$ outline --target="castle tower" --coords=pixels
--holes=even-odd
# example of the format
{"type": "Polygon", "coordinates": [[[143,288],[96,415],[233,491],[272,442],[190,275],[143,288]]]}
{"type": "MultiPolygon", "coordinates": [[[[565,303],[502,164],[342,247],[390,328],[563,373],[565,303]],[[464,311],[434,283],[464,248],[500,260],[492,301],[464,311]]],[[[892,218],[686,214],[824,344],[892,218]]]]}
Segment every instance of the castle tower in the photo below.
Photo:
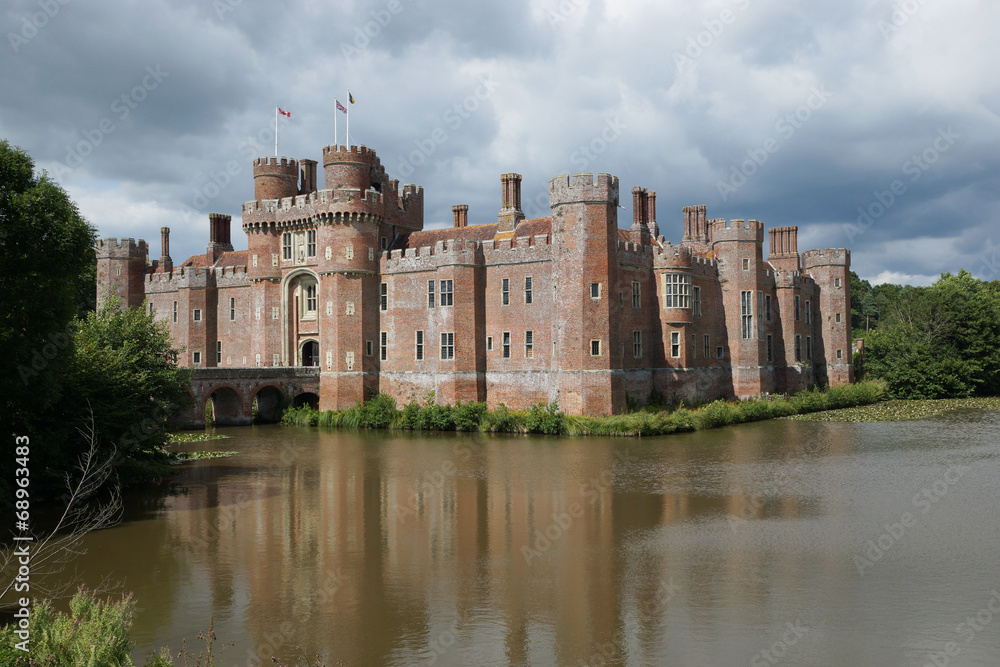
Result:
{"type": "Polygon", "coordinates": [[[97,305],[99,309],[108,295],[118,296],[122,301],[122,307],[135,308],[141,306],[145,298],[145,275],[148,256],[148,246],[142,239],[137,242],[131,238],[106,238],[98,241],[96,249],[97,305]]]}
{"type": "Polygon", "coordinates": [[[847,384],[853,381],[853,361],[852,334],[850,320],[850,251],[842,248],[828,249],[812,250],[802,253],[802,269],[815,281],[818,292],[818,307],[814,306],[812,316],[813,338],[814,342],[813,355],[816,371],[816,381],[833,386],[847,384]]]}
{"type": "Polygon", "coordinates": [[[299,167],[297,161],[286,158],[268,157],[261,157],[254,161],[253,169],[255,189],[255,200],[280,199],[295,196],[298,192],[299,167]]]}
{"type": "MultiPolygon", "coordinates": [[[[762,251],[763,227],[759,221],[737,219],[728,223],[724,220],[714,220],[709,223],[714,255],[720,263],[720,278],[724,280],[722,292],[728,331],[729,355],[732,371],[734,393],[738,396],[751,396],[773,390],[769,374],[763,372],[766,356],[763,312],[764,308],[764,284],[762,251]]],[[[698,238],[704,238],[698,211],[692,214],[693,234],[698,238]]]]}
{"type": "Polygon", "coordinates": [[[622,365],[621,354],[620,307],[616,296],[619,289],[617,252],[619,187],[618,179],[612,175],[584,173],[557,177],[550,182],[553,257],[552,280],[555,290],[552,339],[555,343],[554,367],[560,404],[569,414],[608,414],[620,412],[625,409],[625,390],[620,371],[622,365]]]}
{"type": "Polygon", "coordinates": [[[502,194],[502,208],[498,215],[498,233],[513,232],[519,221],[525,218],[521,208],[521,185],[522,175],[514,173],[501,174],[502,194]]]}

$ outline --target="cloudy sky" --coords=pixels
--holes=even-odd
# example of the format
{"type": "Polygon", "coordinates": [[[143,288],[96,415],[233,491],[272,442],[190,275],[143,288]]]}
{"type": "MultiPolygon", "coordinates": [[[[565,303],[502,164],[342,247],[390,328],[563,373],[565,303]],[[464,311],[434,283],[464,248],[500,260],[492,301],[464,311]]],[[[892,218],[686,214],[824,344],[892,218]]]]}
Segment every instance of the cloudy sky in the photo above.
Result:
{"type": "MultiPolygon", "coordinates": [[[[799,225],[800,248],[850,247],[855,271],[868,280],[929,284],[942,272],[966,268],[984,279],[1000,278],[1000,44],[993,33],[1000,22],[1000,3],[988,0],[620,0],[511,0],[502,3],[449,0],[394,0],[261,3],[246,1],[7,0],[2,16],[4,39],[0,47],[0,136],[25,149],[65,187],[102,236],[145,238],[158,258],[160,226],[170,226],[174,262],[205,250],[209,211],[233,214],[236,249],[247,247],[238,225],[242,203],[253,196],[251,161],[274,152],[274,106],[293,113],[280,123],[279,154],[321,160],[321,148],[334,142],[334,99],[353,93],[351,141],[375,148],[391,177],[425,186],[427,228],[450,225],[452,203],[469,203],[470,225],[497,220],[501,172],[523,173],[523,207],[529,217],[547,215],[547,181],[558,174],[585,171],[619,175],[623,194],[636,184],[658,191],[657,219],[667,240],[680,241],[682,205],[708,204],[709,217],[758,218],[768,226],[799,225]]],[[[629,209],[619,211],[621,227],[632,222],[629,209]]],[[[343,114],[339,116],[339,142],[345,142],[343,114]]]]}

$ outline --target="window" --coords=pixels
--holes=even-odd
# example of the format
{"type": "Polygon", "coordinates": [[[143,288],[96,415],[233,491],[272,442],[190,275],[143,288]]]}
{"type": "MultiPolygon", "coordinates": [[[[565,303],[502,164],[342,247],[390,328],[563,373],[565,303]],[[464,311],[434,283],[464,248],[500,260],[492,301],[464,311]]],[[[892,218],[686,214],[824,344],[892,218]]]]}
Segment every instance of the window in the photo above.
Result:
{"type": "Polygon", "coordinates": [[[807,335],[806,340],[806,356],[807,360],[812,360],[812,337],[807,335]]]}
{"type": "Polygon", "coordinates": [[[692,334],[692,344],[691,348],[692,352],[691,358],[696,360],[697,356],[697,351],[698,347],[697,342],[697,335],[692,334]]]}
{"type": "Polygon", "coordinates": [[[201,309],[194,309],[193,312],[193,321],[197,321],[195,322],[201,321],[201,309]]]}
{"type": "Polygon", "coordinates": [[[532,304],[533,300],[533,294],[532,277],[526,277],[524,285],[524,304],[532,304]]]}
{"type": "Polygon", "coordinates": [[[623,307],[624,303],[623,298],[623,293],[620,289],[619,294],[619,303],[620,307],[623,307]]]}
{"type": "Polygon", "coordinates": [[[801,335],[795,334],[795,362],[801,362],[801,335]]]}
{"type": "Polygon", "coordinates": [[[701,288],[697,286],[692,287],[693,293],[693,315],[697,317],[702,317],[701,300],[701,288]]]}
{"type": "Polygon", "coordinates": [[[750,262],[749,258],[743,258],[742,261],[742,268],[745,272],[750,270],[750,262]]]}
{"type": "Polygon", "coordinates": [[[665,290],[665,308],[690,308],[690,275],[684,274],[664,274],[665,290]]]}
{"type": "Polygon", "coordinates": [[[415,333],[415,360],[424,360],[424,330],[417,330],[415,333]]]}
{"type": "Polygon", "coordinates": [[[230,321],[236,321],[236,299],[232,297],[230,299],[230,321]]]}
{"type": "Polygon", "coordinates": [[[148,306],[149,315],[152,316],[153,316],[154,312],[154,308],[152,303],[149,303],[148,306]]]}
{"type": "Polygon", "coordinates": [[[799,322],[800,318],[800,296],[796,295],[794,299],[794,320],[799,322]]]}
{"type": "Polygon", "coordinates": [[[380,240],[380,249],[384,251],[388,248],[388,241],[387,237],[383,236],[380,240]]]}
{"type": "Polygon", "coordinates": [[[222,360],[222,342],[217,340],[216,348],[217,364],[221,364],[222,360]]]}
{"type": "Polygon", "coordinates": [[[525,349],[525,358],[533,358],[533,331],[528,329],[525,333],[524,343],[525,349]]]}
{"type": "Polygon", "coordinates": [[[387,332],[383,331],[384,332],[380,332],[380,360],[383,361],[387,360],[387,332]]]}
{"type": "Polygon", "coordinates": [[[373,349],[374,345],[372,340],[366,340],[366,356],[370,356],[369,357],[373,356],[373,349]]]}
{"type": "Polygon", "coordinates": [[[502,332],[502,354],[503,358],[510,358],[510,332],[502,332]]]}
{"type": "Polygon", "coordinates": [[[178,322],[178,302],[173,300],[172,309],[172,320],[174,323],[178,322]]]}
{"type": "Polygon", "coordinates": [[[272,361],[272,366],[277,367],[281,365],[280,360],[280,355],[278,354],[273,354],[272,361]]]}
{"type": "Polygon", "coordinates": [[[601,294],[601,287],[600,283],[595,282],[590,284],[591,299],[599,299],[601,294]]]}
{"type": "Polygon", "coordinates": [[[841,278],[835,278],[835,286],[836,288],[840,288],[841,286],[841,278]]]}
{"type": "Polygon", "coordinates": [[[435,308],[435,280],[429,280],[427,286],[427,300],[428,308],[435,308]]]}
{"type": "Polygon", "coordinates": [[[509,279],[504,277],[501,281],[501,305],[509,305],[509,279]]]}
{"type": "Polygon", "coordinates": [[[766,294],[765,299],[765,317],[766,321],[772,321],[771,310],[771,296],[766,294]]]}
{"type": "Polygon", "coordinates": [[[773,362],[773,344],[772,335],[768,334],[766,337],[766,357],[768,362],[773,362]]]}
{"type": "Polygon", "coordinates": [[[453,280],[442,280],[440,283],[440,298],[441,306],[453,306],[453,280]]]}
{"type": "Polygon", "coordinates": [[[260,354],[256,354],[256,360],[255,358],[256,363],[256,367],[257,365],[259,367],[261,363],[261,356],[260,354]]]}
{"type": "Polygon", "coordinates": [[[811,323],[811,303],[808,299],[805,303],[805,323],[807,324],[811,323]]]}
{"type": "Polygon", "coordinates": [[[680,344],[680,332],[671,332],[671,356],[675,358],[679,358],[681,345],[680,344]]]}
{"type": "Polygon", "coordinates": [[[764,309],[764,296],[763,292],[758,292],[758,297],[757,310],[758,314],[757,323],[758,340],[764,340],[764,331],[763,320],[759,316],[760,312],[764,309]]]}
{"type": "Polygon", "coordinates": [[[839,349],[836,352],[836,357],[838,360],[842,360],[842,351],[843,350],[839,349]]]}
{"type": "Polygon", "coordinates": [[[716,355],[718,359],[723,359],[724,357],[724,350],[723,346],[717,346],[716,349],[716,355]]]}
{"type": "Polygon", "coordinates": [[[195,351],[194,353],[193,351],[193,363],[196,364],[200,364],[201,362],[201,354],[199,351],[195,351]]]}
{"type": "Polygon", "coordinates": [[[290,260],[292,257],[292,235],[289,231],[282,234],[282,256],[284,260],[290,260]]]}
{"type": "Polygon", "coordinates": [[[488,351],[492,351],[493,347],[493,337],[489,335],[486,339],[486,350],[488,351]]]}
{"type": "Polygon", "coordinates": [[[440,333],[441,339],[441,360],[449,360],[454,359],[454,333],[452,332],[440,333]]]}
{"type": "Polygon", "coordinates": [[[835,318],[836,323],[841,323],[841,313],[836,313],[835,318]]]}
{"type": "Polygon", "coordinates": [[[591,341],[591,356],[601,356],[601,341],[597,339],[591,341]]]}
{"type": "MultiPolygon", "coordinates": [[[[354,302],[346,302],[345,307],[345,315],[351,316],[355,314],[355,306],[354,302]]],[[[330,314],[332,314],[332,302],[328,302],[329,310],[330,314]]]]}
{"type": "Polygon", "coordinates": [[[312,229],[307,231],[307,253],[306,253],[308,257],[316,257],[316,230],[312,229]]]}
{"type": "Polygon", "coordinates": [[[304,310],[305,314],[315,316],[317,308],[317,290],[315,282],[305,285],[304,294],[304,310]]]}
{"type": "Polygon", "coordinates": [[[387,283],[380,283],[380,309],[383,313],[387,311],[387,293],[388,295],[387,283]]]}
{"type": "Polygon", "coordinates": [[[632,308],[639,308],[641,303],[641,293],[640,295],[641,286],[639,282],[633,280],[632,285],[632,308]]]}
{"type": "Polygon", "coordinates": [[[633,340],[633,354],[634,358],[638,359],[642,357],[642,332],[638,330],[634,331],[632,336],[633,340]]]}
{"type": "Polygon", "coordinates": [[[368,249],[368,260],[373,262],[374,258],[374,248],[370,247],[368,249]]]}
{"type": "Polygon", "coordinates": [[[753,291],[741,291],[742,339],[748,339],[752,338],[753,332],[753,318],[752,314],[753,308],[753,291]]]}
{"type": "Polygon", "coordinates": [[[710,335],[706,334],[703,338],[703,354],[704,358],[708,359],[711,353],[710,340],[710,335]]]}

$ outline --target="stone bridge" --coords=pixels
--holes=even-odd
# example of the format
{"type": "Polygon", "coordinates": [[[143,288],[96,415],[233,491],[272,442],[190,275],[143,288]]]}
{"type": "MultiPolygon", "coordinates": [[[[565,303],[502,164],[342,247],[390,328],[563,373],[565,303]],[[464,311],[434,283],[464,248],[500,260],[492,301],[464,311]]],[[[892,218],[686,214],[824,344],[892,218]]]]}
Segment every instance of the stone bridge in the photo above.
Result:
{"type": "Polygon", "coordinates": [[[249,368],[206,368],[194,369],[191,382],[194,405],[185,422],[186,427],[196,428],[205,426],[206,406],[210,404],[216,425],[250,425],[255,400],[259,422],[274,422],[279,418],[282,410],[289,405],[297,406],[306,403],[318,406],[320,367],[253,367],[249,368]]]}

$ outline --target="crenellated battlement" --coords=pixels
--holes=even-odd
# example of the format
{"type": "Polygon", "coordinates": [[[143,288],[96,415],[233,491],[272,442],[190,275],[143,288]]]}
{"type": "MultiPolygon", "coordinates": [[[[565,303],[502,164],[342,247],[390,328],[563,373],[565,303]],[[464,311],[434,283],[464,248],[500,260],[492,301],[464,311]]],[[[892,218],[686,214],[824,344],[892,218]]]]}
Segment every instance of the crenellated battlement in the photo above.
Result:
{"type": "Polygon", "coordinates": [[[360,146],[356,145],[348,146],[347,145],[327,145],[322,150],[323,162],[324,166],[337,162],[346,162],[367,164],[380,170],[384,173],[384,169],[375,151],[363,145],[360,146]]]}
{"type": "Polygon", "coordinates": [[[824,249],[814,249],[801,253],[801,263],[803,271],[822,266],[850,267],[850,250],[842,248],[826,248],[824,249]]]}
{"type": "Polygon", "coordinates": [[[195,286],[204,287],[226,287],[244,285],[247,281],[247,267],[243,265],[219,267],[175,267],[171,273],[150,273],[145,275],[146,293],[157,293],[195,286]]]}
{"type": "Polygon", "coordinates": [[[145,240],[140,239],[137,241],[132,238],[123,238],[109,237],[102,239],[98,239],[95,246],[95,250],[98,257],[126,257],[141,258],[145,259],[148,255],[148,246],[145,240]]]}
{"type": "Polygon", "coordinates": [[[243,228],[248,233],[264,231],[274,225],[280,228],[313,224],[380,223],[384,216],[384,196],[378,191],[349,188],[319,190],[311,193],[281,198],[246,202],[243,206],[243,228]]]}
{"type": "Polygon", "coordinates": [[[763,244],[764,232],[763,224],[757,220],[750,220],[736,219],[729,221],[722,219],[714,219],[709,221],[710,229],[710,238],[712,243],[736,241],[751,241],[763,244]]]}
{"type": "Polygon", "coordinates": [[[255,176],[262,173],[279,173],[298,177],[298,173],[299,165],[297,160],[285,157],[266,156],[255,159],[253,164],[255,176]]]}
{"type": "Polygon", "coordinates": [[[554,207],[565,204],[580,203],[610,203],[617,207],[619,200],[619,179],[609,174],[576,173],[571,176],[567,175],[560,175],[550,180],[550,206],[554,207]]]}
{"type": "Polygon", "coordinates": [[[441,240],[436,242],[434,246],[424,246],[417,248],[396,249],[387,254],[383,254],[380,261],[382,273],[404,273],[435,270],[441,266],[459,264],[476,264],[481,257],[480,244],[475,241],[461,240],[441,240]]]}

